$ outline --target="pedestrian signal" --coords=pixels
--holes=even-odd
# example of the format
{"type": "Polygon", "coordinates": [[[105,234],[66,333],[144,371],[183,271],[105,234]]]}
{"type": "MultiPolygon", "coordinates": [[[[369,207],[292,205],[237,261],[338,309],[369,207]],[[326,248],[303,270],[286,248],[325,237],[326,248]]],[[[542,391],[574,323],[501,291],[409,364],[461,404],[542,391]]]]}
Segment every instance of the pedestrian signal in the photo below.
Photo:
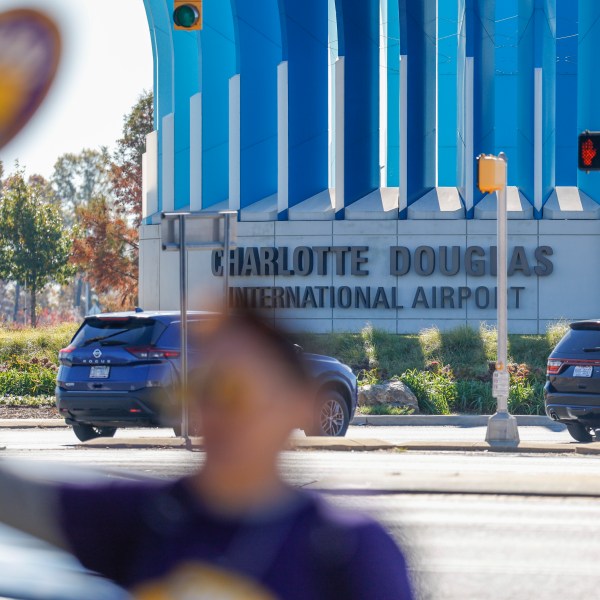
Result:
{"type": "Polygon", "coordinates": [[[595,132],[585,131],[579,135],[578,148],[578,166],[580,170],[587,171],[600,171],[600,132],[595,132]]]}

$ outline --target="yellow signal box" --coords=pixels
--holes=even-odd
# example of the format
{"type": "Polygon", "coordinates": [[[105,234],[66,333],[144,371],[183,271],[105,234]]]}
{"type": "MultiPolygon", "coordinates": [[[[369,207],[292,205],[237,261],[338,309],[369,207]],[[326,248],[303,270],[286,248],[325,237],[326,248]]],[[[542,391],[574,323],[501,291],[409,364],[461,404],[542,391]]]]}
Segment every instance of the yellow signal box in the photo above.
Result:
{"type": "Polygon", "coordinates": [[[201,30],[203,25],[202,0],[175,0],[173,16],[175,30],[194,31],[201,30]]]}
{"type": "Polygon", "coordinates": [[[504,188],[506,184],[506,163],[503,159],[493,155],[480,155],[478,158],[478,186],[481,192],[486,193],[491,193],[504,188]]]}

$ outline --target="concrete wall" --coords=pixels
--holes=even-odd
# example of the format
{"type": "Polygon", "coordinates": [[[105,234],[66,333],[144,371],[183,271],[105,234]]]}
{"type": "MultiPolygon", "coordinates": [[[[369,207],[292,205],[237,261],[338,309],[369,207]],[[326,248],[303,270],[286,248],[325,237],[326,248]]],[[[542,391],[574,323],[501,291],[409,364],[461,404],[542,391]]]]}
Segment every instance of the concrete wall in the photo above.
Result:
{"type": "MultiPolygon", "coordinates": [[[[231,278],[231,286],[243,288],[300,286],[303,291],[307,286],[363,288],[372,287],[372,301],[377,287],[384,287],[391,304],[391,289],[396,287],[399,308],[352,308],[331,307],[327,290],[324,308],[275,308],[271,313],[283,324],[293,329],[316,332],[357,331],[369,323],[378,328],[397,333],[414,332],[433,325],[446,329],[465,324],[477,327],[483,322],[495,324],[495,312],[492,301],[488,309],[477,307],[474,296],[467,298],[459,308],[458,289],[470,287],[473,293],[478,288],[494,289],[495,277],[489,275],[490,254],[486,250],[495,244],[495,222],[474,220],[434,221],[394,221],[363,222],[333,221],[316,223],[286,222],[238,223],[238,247],[287,247],[291,251],[300,246],[316,247],[331,246],[341,247],[368,246],[368,263],[363,266],[370,274],[361,276],[347,274],[343,276],[336,274],[333,258],[329,257],[327,275],[290,276],[270,275],[231,278]],[[485,249],[488,274],[484,276],[467,275],[463,263],[457,275],[441,275],[438,268],[430,277],[412,272],[402,276],[391,276],[389,255],[391,246],[404,246],[414,251],[418,246],[430,246],[437,251],[440,246],[459,246],[462,254],[467,247],[479,246],[485,249]],[[454,307],[441,308],[441,286],[454,289],[454,307]],[[412,306],[419,286],[423,288],[430,306],[412,306]],[[437,306],[433,307],[432,290],[437,287],[437,306]]],[[[520,308],[516,307],[516,292],[509,296],[509,326],[512,333],[543,333],[549,323],[562,319],[580,319],[598,317],[599,309],[597,299],[600,295],[600,274],[594,267],[594,258],[600,251],[600,221],[548,221],[521,220],[509,222],[509,258],[514,246],[524,247],[532,271],[536,263],[534,256],[535,249],[542,246],[551,246],[553,271],[549,276],[526,275],[519,271],[509,278],[509,286],[525,288],[520,292],[520,308]]],[[[178,253],[161,252],[159,226],[144,226],[142,230],[140,305],[146,309],[178,309],[178,253]]],[[[201,309],[224,292],[222,278],[211,275],[211,252],[189,252],[190,307],[201,309]]],[[[479,304],[485,305],[485,294],[482,290],[479,304]]]]}

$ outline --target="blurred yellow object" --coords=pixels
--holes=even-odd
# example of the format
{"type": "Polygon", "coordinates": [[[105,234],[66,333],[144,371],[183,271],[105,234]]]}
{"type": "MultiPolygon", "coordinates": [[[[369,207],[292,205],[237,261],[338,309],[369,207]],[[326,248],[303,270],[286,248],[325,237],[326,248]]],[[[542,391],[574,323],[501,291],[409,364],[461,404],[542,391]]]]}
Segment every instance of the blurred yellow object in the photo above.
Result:
{"type": "Polygon", "coordinates": [[[503,159],[493,155],[480,155],[478,158],[478,186],[481,192],[486,193],[491,193],[502,189],[506,184],[506,163],[503,159]]]}
{"type": "Polygon", "coordinates": [[[199,563],[184,565],[172,573],[168,574],[164,580],[157,581],[146,584],[135,591],[133,596],[137,600],[183,600],[192,598],[196,600],[213,600],[217,599],[230,600],[275,600],[271,593],[251,580],[237,573],[205,564],[199,563]]]}
{"type": "Polygon", "coordinates": [[[22,106],[28,90],[26,83],[22,74],[14,69],[7,68],[0,65],[0,128],[3,128],[5,123],[8,123],[16,117],[22,106]]]}

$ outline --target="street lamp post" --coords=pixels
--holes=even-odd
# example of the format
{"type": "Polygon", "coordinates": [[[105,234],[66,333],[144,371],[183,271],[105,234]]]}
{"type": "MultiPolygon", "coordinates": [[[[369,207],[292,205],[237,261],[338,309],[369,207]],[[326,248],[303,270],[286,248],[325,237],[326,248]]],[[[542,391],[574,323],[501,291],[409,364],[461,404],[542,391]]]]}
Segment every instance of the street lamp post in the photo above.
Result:
{"type": "Polygon", "coordinates": [[[497,307],[497,360],[493,377],[493,395],[497,400],[497,412],[489,418],[486,436],[486,441],[491,444],[518,445],[519,441],[519,436],[516,418],[508,412],[508,402],[510,386],[510,377],[507,366],[508,356],[508,304],[507,281],[507,248],[508,244],[507,231],[507,156],[502,152],[499,156],[479,156],[479,186],[482,191],[487,192],[496,191],[497,199],[497,293],[498,300],[497,307]]]}

